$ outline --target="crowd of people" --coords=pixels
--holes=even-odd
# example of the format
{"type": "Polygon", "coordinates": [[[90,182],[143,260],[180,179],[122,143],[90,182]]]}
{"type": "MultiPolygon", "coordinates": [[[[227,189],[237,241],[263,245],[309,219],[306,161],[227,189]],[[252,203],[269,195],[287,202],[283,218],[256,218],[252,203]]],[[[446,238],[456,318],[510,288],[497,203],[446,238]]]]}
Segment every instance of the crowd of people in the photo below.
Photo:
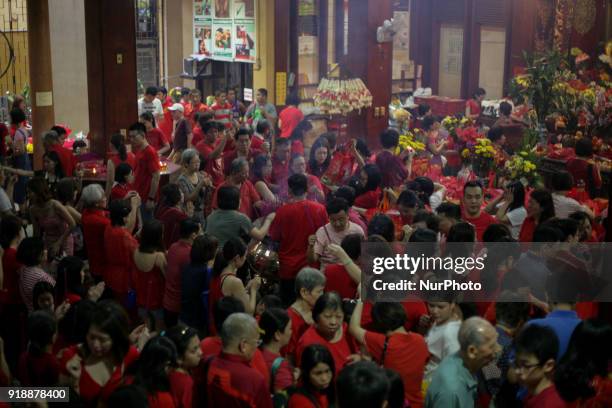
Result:
{"type": "MultiPolygon", "coordinates": [[[[279,115],[262,88],[248,107],[238,100],[235,90],[219,90],[206,105],[199,90],[186,90],[179,101],[170,100],[164,88],[150,87],[138,103],[140,120],[129,127],[126,138],[120,132],[109,137],[105,184],[84,183],[79,158],[86,146],[64,147],[67,129],[57,125],[44,134],[44,170],[33,171],[25,146],[30,132],[22,107],[13,107],[0,172],[0,386],[68,386],[72,406],[193,407],[289,407],[293,408],[360,407],[612,407],[612,325],[597,318],[601,304],[557,295],[550,277],[562,261],[578,268],[587,263],[584,253],[556,250],[555,243],[585,243],[601,241],[603,228],[590,209],[565,195],[574,184],[572,172],[559,172],[552,178],[552,188],[529,191],[520,180],[503,180],[503,194],[491,198],[480,179],[465,182],[460,203],[448,199],[446,186],[412,173],[414,152],[408,149],[398,156],[399,131],[391,127],[380,134],[380,150],[372,154],[362,139],[340,137],[330,131],[313,138],[314,127],[298,108],[299,100],[291,94],[279,115]],[[399,302],[381,302],[362,297],[363,242],[389,246],[430,243],[437,248],[454,243],[469,243],[468,254],[500,243],[517,251],[490,251],[484,270],[463,276],[479,282],[495,301],[474,301],[457,292],[443,291],[399,302]],[[279,256],[274,276],[249,262],[251,250],[258,245],[279,256]],[[161,175],[160,156],[181,165],[181,172],[164,185],[161,175]],[[532,243],[522,255],[518,243],[532,243]],[[308,150],[305,140],[315,140],[308,150]]],[[[432,159],[441,162],[447,142],[431,139],[427,146],[432,159]]],[[[431,131],[436,123],[425,106],[417,125],[431,131]]],[[[500,140],[497,127],[490,132],[491,139],[500,140]]],[[[417,279],[433,279],[421,270],[417,279]]],[[[580,147],[588,157],[588,142],[580,147]]]]}

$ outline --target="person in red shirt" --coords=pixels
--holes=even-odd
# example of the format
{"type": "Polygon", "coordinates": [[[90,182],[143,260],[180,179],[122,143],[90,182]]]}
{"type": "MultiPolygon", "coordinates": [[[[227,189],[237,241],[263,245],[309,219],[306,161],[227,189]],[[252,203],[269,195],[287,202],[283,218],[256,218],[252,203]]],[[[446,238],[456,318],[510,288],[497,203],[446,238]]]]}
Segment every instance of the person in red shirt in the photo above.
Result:
{"type": "Polygon", "coordinates": [[[66,177],[72,177],[78,162],[77,158],[71,149],[65,148],[61,145],[60,138],[57,132],[53,131],[48,131],[43,137],[43,142],[46,152],[55,152],[59,157],[63,172],[66,177]]]}
{"type": "Polygon", "coordinates": [[[203,113],[207,112],[209,108],[206,104],[202,103],[202,95],[198,89],[192,89],[189,96],[190,102],[187,104],[188,106],[185,111],[186,115],[185,115],[187,119],[191,121],[192,126],[195,126],[195,115],[198,113],[203,113]]]}
{"type": "Polygon", "coordinates": [[[165,250],[169,249],[171,245],[179,240],[180,234],[179,223],[193,215],[193,207],[191,204],[186,212],[184,208],[184,196],[178,185],[173,182],[164,186],[161,190],[161,196],[160,203],[155,214],[155,218],[163,224],[163,239],[165,250]]]}
{"type": "Polygon", "coordinates": [[[138,246],[138,241],[132,236],[131,231],[128,226],[130,219],[135,217],[139,207],[139,203],[137,199],[132,199],[131,206],[126,200],[116,200],[110,203],[110,225],[107,225],[103,233],[104,245],[104,252],[106,268],[105,275],[105,282],[121,304],[127,307],[133,307],[133,305],[129,305],[128,294],[134,287],[135,269],[133,259],[134,253],[138,246]]]}
{"type": "Polygon", "coordinates": [[[528,393],[524,407],[529,408],[565,408],[566,404],[559,395],[553,381],[559,345],[558,339],[554,331],[550,328],[535,324],[525,325],[514,340],[514,345],[516,352],[513,368],[519,383],[527,388],[528,393]]]}
{"type": "Polygon", "coordinates": [[[225,152],[223,155],[224,169],[225,175],[228,176],[231,164],[236,158],[243,157],[248,161],[251,167],[255,157],[263,153],[261,150],[253,148],[251,145],[252,135],[250,129],[244,128],[240,128],[234,136],[235,142],[235,149],[229,152],[225,152]]]}
{"type": "MultiPolygon", "coordinates": [[[[104,300],[96,303],[86,330],[86,340],[83,344],[72,346],[62,351],[59,357],[61,373],[77,385],[80,398],[86,406],[96,406],[100,403],[104,404],[113,391],[124,383],[124,374],[139,356],[138,350],[131,345],[128,335],[128,319],[127,315],[120,305],[111,300],[104,300]]],[[[143,325],[138,333],[142,332],[143,325]]]]}
{"type": "Polygon", "coordinates": [[[410,402],[410,407],[423,407],[423,395],[421,388],[425,366],[429,358],[429,352],[424,339],[420,334],[405,331],[406,314],[403,307],[398,303],[387,302],[375,303],[372,313],[375,325],[382,333],[363,330],[360,323],[363,305],[360,301],[356,306],[351,318],[350,331],[354,338],[361,344],[366,347],[373,360],[386,368],[392,369],[399,373],[403,380],[405,399],[410,402]]]}
{"type": "MultiPolygon", "coordinates": [[[[361,281],[360,270],[351,275],[346,268],[356,265],[361,254],[361,245],[363,240],[363,236],[359,234],[350,234],[342,239],[341,246],[342,251],[341,255],[335,255],[336,259],[341,260],[341,263],[329,264],[325,267],[326,284],[325,289],[326,292],[336,291],[343,299],[351,299],[355,298],[358,284],[361,281]]],[[[330,244],[328,250],[335,253],[340,252],[336,249],[334,244],[330,244]]]]}
{"type": "Polygon", "coordinates": [[[298,107],[300,101],[296,93],[291,93],[286,98],[285,105],[287,106],[279,113],[279,121],[278,125],[281,131],[280,138],[289,138],[296,127],[303,119],[304,115],[298,107]]]}
{"type": "Polygon", "coordinates": [[[304,146],[304,140],[307,135],[313,132],[313,128],[312,123],[308,120],[303,120],[299,122],[293,130],[289,137],[291,141],[291,154],[294,155],[296,154],[305,155],[304,146]]]}
{"type": "Polygon", "coordinates": [[[169,141],[160,129],[155,126],[155,120],[153,114],[149,112],[145,112],[140,115],[140,122],[144,124],[146,129],[146,139],[148,144],[154,148],[157,152],[159,156],[163,155],[170,152],[171,148],[170,147],[169,141]]]}
{"type": "Polygon", "coordinates": [[[282,186],[286,182],[289,177],[290,142],[288,139],[277,139],[274,154],[272,160],[273,171],[272,173],[273,177],[272,181],[278,186],[282,186]]]}
{"type": "Polygon", "coordinates": [[[487,227],[492,224],[497,223],[494,217],[484,211],[482,207],[484,199],[484,189],[482,185],[479,181],[469,181],[464,185],[462,202],[463,210],[463,219],[472,224],[475,228],[478,241],[482,241],[482,237],[487,227]]]}
{"type": "Polygon", "coordinates": [[[201,125],[204,133],[204,139],[198,143],[195,147],[201,156],[204,162],[204,170],[211,176],[214,186],[217,187],[222,184],[224,180],[223,161],[221,156],[229,139],[231,138],[231,134],[229,131],[225,131],[222,137],[218,138],[220,124],[217,122],[209,121],[201,125]]]}
{"type": "Polygon", "coordinates": [[[380,170],[376,164],[367,164],[360,170],[360,181],[363,188],[359,195],[355,198],[354,205],[359,208],[368,209],[377,208],[382,194],[381,190],[382,176],[380,170]]]}
{"type": "Polygon", "coordinates": [[[144,204],[143,213],[143,219],[151,219],[157,197],[160,178],[160,165],[157,153],[146,141],[146,129],[142,123],[134,123],[128,130],[128,134],[135,152],[136,164],[134,169],[135,177],[134,186],[144,204]]]}
{"type": "Polygon", "coordinates": [[[194,125],[192,131],[193,133],[192,144],[194,147],[205,138],[203,128],[205,123],[213,121],[214,117],[214,113],[210,111],[200,113],[197,117],[196,123],[194,125]]]}
{"type": "Polygon", "coordinates": [[[215,121],[220,122],[226,128],[231,128],[232,126],[233,113],[232,110],[232,105],[227,102],[226,97],[226,92],[222,90],[215,91],[215,102],[210,108],[214,113],[215,121]]]}
{"type": "Polygon", "coordinates": [[[107,175],[105,192],[108,199],[109,198],[115,181],[115,169],[122,163],[127,163],[133,171],[136,165],[135,155],[132,152],[128,152],[125,143],[124,137],[121,133],[116,133],[111,136],[110,145],[110,150],[108,154],[106,173],[107,175]]]}
{"type": "Polygon", "coordinates": [[[382,188],[388,188],[386,187],[397,188],[410,176],[412,168],[412,159],[413,151],[405,150],[407,156],[403,157],[398,156],[394,153],[399,141],[399,133],[394,129],[387,129],[381,133],[380,140],[383,150],[376,155],[376,163],[382,175],[382,188]]]}
{"type": "Polygon", "coordinates": [[[171,139],[173,127],[173,121],[171,113],[168,109],[174,103],[172,99],[167,94],[167,89],[164,87],[159,87],[157,97],[162,103],[163,113],[163,118],[160,118],[157,122],[157,124],[167,140],[170,141],[171,139]]]}
{"type": "Polygon", "coordinates": [[[249,219],[254,220],[256,217],[256,209],[263,205],[261,198],[249,179],[249,162],[244,158],[241,157],[236,159],[232,162],[228,178],[214,191],[212,206],[214,209],[218,208],[217,201],[217,195],[220,187],[223,186],[233,186],[239,188],[240,192],[240,206],[239,211],[246,215],[249,219]]]}
{"type": "Polygon", "coordinates": [[[326,280],[324,275],[319,270],[305,266],[297,275],[295,281],[295,293],[297,298],[286,311],[292,322],[292,334],[288,344],[280,353],[288,357],[295,362],[295,351],[299,340],[307,329],[314,323],[312,317],[312,310],[317,300],[324,292],[326,280]]]}
{"type": "Polygon", "coordinates": [[[280,243],[278,254],[279,254],[280,269],[279,273],[281,290],[280,294],[284,304],[289,306],[295,299],[294,283],[296,275],[300,269],[307,265],[307,253],[310,235],[314,235],[319,228],[328,223],[326,208],[321,204],[306,199],[307,187],[307,177],[298,173],[290,177],[288,181],[290,201],[279,209],[271,226],[269,234],[272,239],[280,243]]]}
{"type": "Polygon", "coordinates": [[[137,194],[133,185],[134,181],[134,174],[132,169],[129,164],[125,163],[121,163],[117,167],[115,171],[115,181],[110,194],[110,200],[116,200],[125,199],[127,195],[131,192],[137,194]]]}
{"type": "Polygon", "coordinates": [[[20,357],[17,372],[17,378],[19,379],[21,386],[32,387],[37,387],[54,386],[58,384],[60,371],[60,367],[58,362],[52,352],[53,343],[57,332],[57,325],[54,316],[49,311],[43,310],[39,310],[32,313],[28,316],[27,326],[28,338],[28,349],[20,357]]]}
{"type": "Polygon", "coordinates": [[[193,218],[188,218],[181,221],[179,225],[180,239],[171,245],[167,254],[168,266],[165,276],[166,280],[163,300],[164,316],[166,327],[173,327],[178,323],[178,319],[181,309],[181,274],[184,267],[189,264],[192,244],[196,237],[200,234],[201,230],[200,224],[193,218]]]}
{"type": "Polygon", "coordinates": [[[298,342],[296,349],[296,364],[300,365],[302,354],[305,348],[312,344],[320,344],[326,346],[333,356],[335,368],[335,373],[338,374],[346,364],[359,360],[359,356],[357,355],[358,347],[353,337],[348,333],[348,326],[344,321],[344,313],[342,307],[342,301],[338,294],[334,292],[329,292],[322,295],[316,302],[312,311],[314,325],[307,329],[298,342]]]}
{"type": "Polygon", "coordinates": [[[263,150],[269,152],[269,145],[272,128],[269,122],[266,119],[258,121],[251,142],[251,147],[257,149],[263,150]]]}
{"type": "Polygon", "coordinates": [[[86,247],[89,261],[91,274],[97,279],[102,279],[106,268],[106,258],[104,252],[104,232],[107,226],[111,224],[108,214],[105,210],[107,203],[106,197],[100,185],[96,184],[90,184],[84,188],[81,199],[84,204],[81,220],[84,243],[86,247]]]}
{"type": "Polygon", "coordinates": [[[215,357],[205,359],[201,365],[201,374],[194,379],[194,393],[193,406],[202,406],[205,397],[209,406],[222,407],[238,406],[256,408],[272,408],[272,402],[269,389],[263,376],[256,370],[249,365],[256,351],[259,340],[259,334],[256,320],[251,316],[244,313],[234,313],[227,318],[221,327],[221,336],[223,347],[221,354],[215,357]]]}
{"type": "Polygon", "coordinates": [[[149,408],[174,408],[175,406],[170,384],[168,368],[177,366],[177,351],[173,342],[165,336],[161,335],[153,337],[147,341],[143,348],[139,357],[129,368],[126,373],[126,384],[133,384],[142,388],[146,392],[149,408]]]}
{"type": "Polygon", "coordinates": [[[293,369],[289,361],[281,356],[281,349],[288,344],[292,336],[292,322],[289,316],[285,310],[273,307],[265,310],[259,320],[259,326],[262,332],[262,345],[261,350],[268,369],[271,374],[271,388],[275,393],[280,392],[295,384],[293,373],[293,369]]]}
{"type": "Polygon", "coordinates": [[[337,370],[333,356],[325,346],[318,344],[312,344],[304,349],[301,367],[301,385],[291,396],[288,403],[288,407],[293,408],[327,408],[334,405],[335,397],[335,388],[334,384],[337,370]]]}
{"type": "Polygon", "coordinates": [[[591,139],[587,138],[582,138],[576,142],[575,150],[576,152],[576,157],[568,160],[566,165],[567,171],[572,175],[576,188],[579,184],[583,184],[585,190],[592,199],[595,198],[596,194],[602,186],[602,180],[599,168],[593,161],[593,147],[591,139]]]}
{"type": "Polygon", "coordinates": [[[162,335],[168,338],[174,343],[177,353],[177,367],[171,370],[168,375],[170,386],[170,391],[174,400],[174,406],[177,408],[188,408],[192,407],[193,391],[193,380],[191,376],[191,370],[195,369],[200,363],[202,356],[202,351],[200,347],[200,339],[195,329],[182,325],[173,326],[162,335]]]}
{"type": "Polygon", "coordinates": [[[486,91],[482,88],[478,88],[471,99],[466,102],[466,106],[465,115],[466,117],[476,123],[480,117],[481,111],[481,105],[486,95],[486,91]]]}
{"type": "Polygon", "coordinates": [[[527,216],[522,225],[519,234],[519,242],[532,242],[534,233],[537,226],[550,219],[555,216],[555,211],[553,199],[549,190],[539,189],[533,191],[530,195],[527,207],[527,216]]]}

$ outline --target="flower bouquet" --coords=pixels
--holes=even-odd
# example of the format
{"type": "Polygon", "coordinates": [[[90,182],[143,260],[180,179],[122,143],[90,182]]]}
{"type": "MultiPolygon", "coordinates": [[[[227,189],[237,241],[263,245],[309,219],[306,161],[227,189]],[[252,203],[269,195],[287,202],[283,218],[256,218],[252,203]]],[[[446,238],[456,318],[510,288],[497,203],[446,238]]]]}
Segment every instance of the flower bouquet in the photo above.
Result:
{"type": "Polygon", "coordinates": [[[408,132],[405,134],[400,136],[398,145],[395,152],[397,156],[405,150],[412,150],[416,152],[425,151],[425,144],[417,139],[416,134],[412,132],[408,132]]]}
{"type": "Polygon", "coordinates": [[[518,154],[513,156],[510,160],[507,160],[503,168],[500,169],[500,173],[498,175],[507,179],[515,180],[519,180],[526,186],[534,186],[539,181],[539,177],[536,164],[531,161],[527,158],[528,153],[523,151],[518,154]]]}

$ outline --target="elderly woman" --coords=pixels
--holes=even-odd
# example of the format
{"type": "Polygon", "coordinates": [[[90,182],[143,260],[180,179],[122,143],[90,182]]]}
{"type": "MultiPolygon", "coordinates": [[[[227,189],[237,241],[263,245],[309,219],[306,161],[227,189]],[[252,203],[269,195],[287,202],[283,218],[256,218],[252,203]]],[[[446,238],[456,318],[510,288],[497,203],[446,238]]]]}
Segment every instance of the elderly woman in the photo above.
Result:
{"type": "MultiPolygon", "coordinates": [[[[308,181],[308,186],[307,199],[323,203],[325,202],[325,195],[322,184],[318,177],[307,173],[307,165],[304,156],[300,155],[294,155],[290,161],[290,175],[295,174],[301,174],[306,176],[308,181]]],[[[281,195],[287,198],[287,192],[285,188],[281,195]]]]}
{"type": "Polygon", "coordinates": [[[298,273],[295,280],[296,301],[286,310],[292,323],[292,336],[284,351],[288,355],[294,357],[295,350],[298,342],[306,330],[313,324],[312,311],[316,301],[324,292],[326,281],[325,275],[317,269],[308,267],[304,267],[298,273]]]}
{"type": "Polygon", "coordinates": [[[201,161],[197,150],[192,148],[184,150],[181,156],[181,161],[183,168],[183,174],[177,179],[177,183],[184,196],[184,201],[193,203],[194,211],[194,216],[202,225],[204,222],[204,207],[207,190],[208,187],[212,187],[212,180],[206,173],[200,170],[200,165],[201,161]]]}
{"type": "Polygon", "coordinates": [[[62,254],[63,251],[66,255],[73,255],[73,241],[70,232],[76,224],[73,218],[63,205],[58,201],[53,199],[45,179],[39,177],[35,177],[29,181],[27,187],[30,204],[30,214],[32,221],[34,236],[42,236],[50,259],[62,254]]]}
{"type": "Polygon", "coordinates": [[[319,297],[315,303],[312,312],[312,316],[314,324],[306,330],[298,342],[296,351],[297,365],[300,363],[302,354],[305,348],[312,344],[320,344],[326,346],[331,353],[334,359],[336,373],[337,375],[347,363],[360,360],[360,356],[356,353],[358,349],[357,345],[354,339],[348,332],[348,326],[344,321],[344,313],[340,296],[335,292],[327,292],[319,297]]]}

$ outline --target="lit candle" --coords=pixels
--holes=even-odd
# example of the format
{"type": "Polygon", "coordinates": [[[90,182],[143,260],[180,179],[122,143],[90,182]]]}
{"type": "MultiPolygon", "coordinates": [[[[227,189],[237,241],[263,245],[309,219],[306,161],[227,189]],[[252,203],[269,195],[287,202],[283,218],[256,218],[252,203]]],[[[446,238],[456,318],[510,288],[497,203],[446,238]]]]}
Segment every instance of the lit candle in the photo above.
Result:
{"type": "Polygon", "coordinates": [[[95,177],[96,174],[96,168],[94,167],[92,172],[95,177]]]}

